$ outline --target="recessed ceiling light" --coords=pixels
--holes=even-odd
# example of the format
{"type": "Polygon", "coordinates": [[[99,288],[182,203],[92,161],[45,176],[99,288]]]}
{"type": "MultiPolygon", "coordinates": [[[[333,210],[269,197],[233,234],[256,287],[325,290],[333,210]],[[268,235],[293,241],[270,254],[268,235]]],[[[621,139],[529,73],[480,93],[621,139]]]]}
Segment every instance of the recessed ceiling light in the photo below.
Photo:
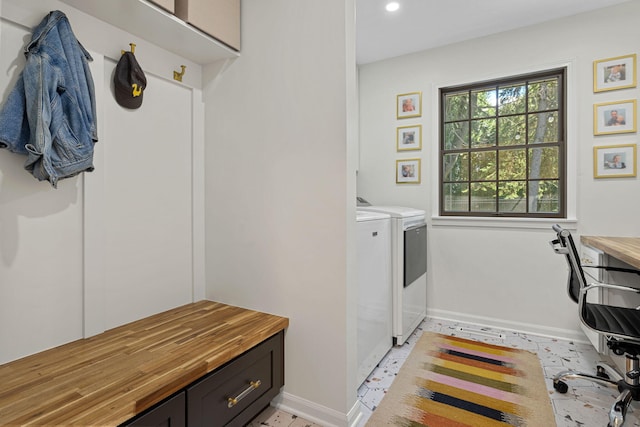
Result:
{"type": "Polygon", "coordinates": [[[386,5],[386,10],[390,12],[393,12],[398,10],[400,6],[398,2],[391,2],[386,5]]]}

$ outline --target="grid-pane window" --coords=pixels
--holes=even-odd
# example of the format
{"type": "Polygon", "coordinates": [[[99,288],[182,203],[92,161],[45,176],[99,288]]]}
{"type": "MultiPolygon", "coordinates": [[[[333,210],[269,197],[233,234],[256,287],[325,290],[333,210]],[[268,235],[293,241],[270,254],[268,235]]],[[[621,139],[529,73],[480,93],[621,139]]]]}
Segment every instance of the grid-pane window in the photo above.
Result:
{"type": "Polygon", "coordinates": [[[440,165],[440,215],[465,216],[565,217],[566,180],[565,171],[565,69],[556,69],[551,71],[458,87],[441,89],[440,165]]]}

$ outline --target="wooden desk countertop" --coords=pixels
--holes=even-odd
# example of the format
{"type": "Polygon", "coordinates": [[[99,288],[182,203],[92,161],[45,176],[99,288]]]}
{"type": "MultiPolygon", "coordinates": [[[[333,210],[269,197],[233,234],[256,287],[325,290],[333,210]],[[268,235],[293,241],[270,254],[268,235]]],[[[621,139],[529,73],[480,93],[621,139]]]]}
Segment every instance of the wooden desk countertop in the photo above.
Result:
{"type": "Polygon", "coordinates": [[[289,319],[210,301],[201,301],[180,307],[115,328],[93,337],[76,341],[5,364],[0,366],[0,425],[117,426],[229,361],[287,327],[289,319]]]}
{"type": "Polygon", "coordinates": [[[607,254],[616,258],[636,268],[640,269],[640,238],[634,237],[614,237],[592,236],[581,236],[581,243],[600,250],[607,254]]]}

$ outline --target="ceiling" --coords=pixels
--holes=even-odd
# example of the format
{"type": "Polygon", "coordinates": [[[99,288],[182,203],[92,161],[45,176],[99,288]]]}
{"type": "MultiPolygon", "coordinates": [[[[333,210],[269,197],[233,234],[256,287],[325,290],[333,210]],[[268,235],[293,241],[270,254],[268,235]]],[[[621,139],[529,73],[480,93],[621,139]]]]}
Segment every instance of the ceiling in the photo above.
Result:
{"type": "Polygon", "coordinates": [[[396,0],[400,5],[400,9],[392,13],[386,12],[385,7],[389,0],[356,0],[357,10],[357,64],[364,64],[501,32],[606,7],[632,0],[437,0],[396,0]]]}

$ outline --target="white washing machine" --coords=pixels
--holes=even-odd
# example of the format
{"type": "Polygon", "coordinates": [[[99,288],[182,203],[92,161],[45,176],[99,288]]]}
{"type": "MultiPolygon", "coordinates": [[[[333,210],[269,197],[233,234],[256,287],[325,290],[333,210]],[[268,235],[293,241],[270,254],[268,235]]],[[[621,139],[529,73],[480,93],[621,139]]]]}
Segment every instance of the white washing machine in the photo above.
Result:
{"type": "Polygon", "coordinates": [[[426,299],[427,281],[426,277],[427,259],[426,213],[422,210],[407,207],[374,205],[372,206],[358,206],[358,210],[363,211],[385,213],[391,216],[392,295],[393,305],[393,337],[395,345],[402,345],[426,316],[426,299]]]}
{"type": "Polygon", "coordinates": [[[357,380],[359,385],[365,380],[391,348],[393,344],[392,335],[392,289],[391,266],[391,234],[390,215],[382,213],[357,211],[357,248],[358,270],[357,323],[357,351],[358,369],[357,380]]]}

